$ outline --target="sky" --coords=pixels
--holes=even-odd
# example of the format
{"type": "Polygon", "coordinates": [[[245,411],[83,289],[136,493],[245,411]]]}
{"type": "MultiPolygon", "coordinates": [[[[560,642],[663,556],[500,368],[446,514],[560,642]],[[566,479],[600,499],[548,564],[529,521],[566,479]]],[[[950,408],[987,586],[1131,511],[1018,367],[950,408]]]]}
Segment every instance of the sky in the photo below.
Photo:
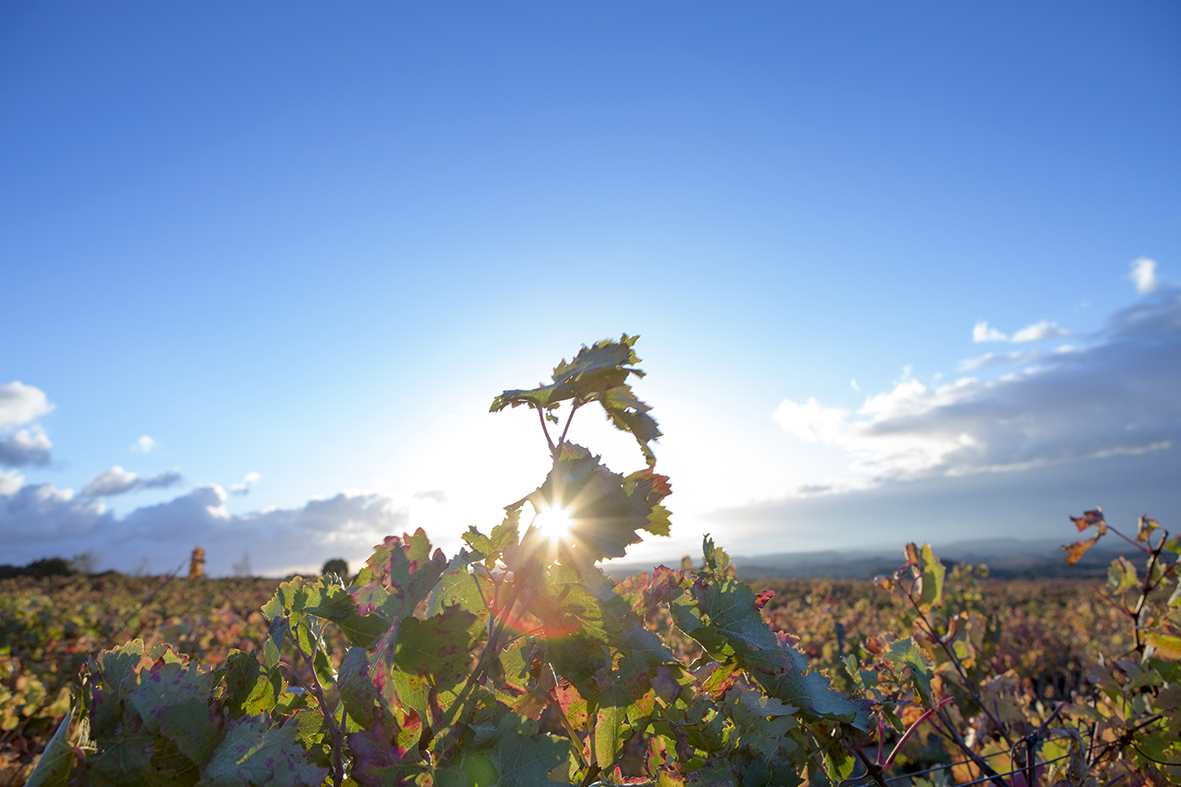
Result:
{"type": "MultiPolygon", "coordinates": [[[[545,476],[549,461],[536,419],[523,411],[487,412],[500,390],[534,386],[585,343],[634,334],[647,376],[635,387],[661,425],[657,470],[672,477],[673,535],[633,546],[627,559],[673,560],[698,551],[704,532],[738,556],[997,537],[1073,540],[1068,516],[1100,504],[1118,527],[1147,512],[1176,531],[1181,490],[1181,7],[1174,3],[441,3],[117,4],[3,3],[0,13],[0,564],[91,552],[99,568],[162,573],[185,563],[193,546],[206,548],[210,574],[307,572],[338,556],[357,566],[384,536],[422,527],[450,555],[471,524],[486,532],[545,476]]],[[[633,441],[581,410],[570,434],[622,473],[644,466],[633,441]]]]}

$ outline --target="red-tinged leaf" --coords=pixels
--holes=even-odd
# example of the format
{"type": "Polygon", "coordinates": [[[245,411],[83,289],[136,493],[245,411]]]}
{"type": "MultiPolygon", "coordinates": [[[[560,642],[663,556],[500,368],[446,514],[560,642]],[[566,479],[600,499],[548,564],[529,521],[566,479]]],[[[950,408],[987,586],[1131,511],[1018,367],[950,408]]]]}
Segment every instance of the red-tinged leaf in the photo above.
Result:
{"type": "Polygon", "coordinates": [[[904,547],[904,553],[908,564],[916,566],[920,564],[919,551],[915,543],[911,542],[906,544],[904,547]]]}
{"type": "Polygon", "coordinates": [[[1086,552],[1098,542],[1099,538],[1098,535],[1090,539],[1063,546],[1062,549],[1067,552],[1065,562],[1069,565],[1076,565],[1086,552]]]}
{"type": "Polygon", "coordinates": [[[1105,535],[1107,530],[1107,525],[1100,507],[1096,507],[1096,509],[1084,512],[1083,517],[1070,517],[1079,532],[1081,532],[1093,525],[1098,527],[1098,535],[1105,535]]]}
{"type": "Polygon", "coordinates": [[[421,527],[412,535],[406,535],[402,538],[387,536],[383,544],[377,546],[368,561],[368,565],[358,578],[358,586],[351,593],[361,615],[376,612],[389,621],[409,616],[417,605],[427,597],[449,563],[441,550],[436,550],[433,557],[430,553],[430,542],[421,527]]]}
{"type": "Polygon", "coordinates": [[[764,590],[757,595],[755,599],[754,606],[754,610],[762,610],[770,600],[774,598],[775,592],[771,590],[764,590]]]}
{"type": "Polygon", "coordinates": [[[552,691],[552,695],[571,726],[578,730],[584,729],[588,719],[587,702],[570,682],[561,682],[552,691]]]}
{"type": "MultiPolygon", "coordinates": [[[[349,750],[353,759],[351,773],[352,779],[361,785],[378,787],[409,786],[415,784],[418,773],[424,770],[422,759],[416,748],[401,743],[409,738],[417,739],[413,734],[416,730],[403,728],[393,734],[380,724],[372,730],[366,730],[350,734],[348,738],[349,750]]],[[[408,720],[410,725],[419,724],[417,715],[408,720]]]]}
{"type": "Polygon", "coordinates": [[[372,729],[380,723],[384,716],[391,721],[388,711],[384,711],[379,690],[370,676],[367,651],[358,647],[349,648],[338,673],[338,687],[341,699],[350,717],[364,728],[372,729]]]}

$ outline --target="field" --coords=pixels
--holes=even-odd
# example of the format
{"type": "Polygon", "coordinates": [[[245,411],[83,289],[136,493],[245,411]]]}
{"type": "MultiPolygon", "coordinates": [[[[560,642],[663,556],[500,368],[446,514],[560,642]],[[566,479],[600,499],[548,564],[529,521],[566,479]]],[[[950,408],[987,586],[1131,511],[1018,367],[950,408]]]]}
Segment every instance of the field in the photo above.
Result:
{"type": "MultiPolygon", "coordinates": [[[[217,669],[232,651],[260,652],[268,635],[267,622],[260,610],[280,585],[277,579],[229,579],[137,578],[111,574],[91,577],[20,578],[0,581],[0,787],[22,784],[68,708],[86,661],[100,651],[139,637],[149,646],[166,642],[198,663],[217,669]]],[[[982,650],[989,662],[980,669],[991,675],[1016,675],[1023,698],[1049,705],[1090,690],[1096,652],[1124,652],[1131,647],[1124,618],[1099,596],[1102,585],[1092,580],[991,580],[970,567],[956,566],[948,575],[944,591],[947,605],[962,613],[977,612],[989,621],[982,650]]],[[[813,666],[827,672],[842,691],[851,689],[841,658],[857,653],[860,659],[887,646],[894,638],[912,635],[913,619],[903,599],[865,580],[754,580],[749,583],[755,592],[774,591],[761,613],[774,629],[793,635],[813,666]]],[[[897,761],[910,771],[947,761],[937,742],[916,735],[897,761]]],[[[343,639],[332,648],[337,665],[345,649],[343,639]]]]}

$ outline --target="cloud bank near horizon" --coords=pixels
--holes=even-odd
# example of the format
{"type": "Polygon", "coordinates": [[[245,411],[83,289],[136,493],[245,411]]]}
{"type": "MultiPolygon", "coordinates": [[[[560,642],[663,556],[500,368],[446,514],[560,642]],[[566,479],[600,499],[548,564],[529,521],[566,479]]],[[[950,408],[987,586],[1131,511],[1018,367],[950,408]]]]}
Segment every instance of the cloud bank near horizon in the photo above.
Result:
{"type": "Polygon", "coordinates": [[[353,562],[362,558],[388,534],[402,533],[408,522],[407,512],[388,498],[375,494],[341,492],[332,498],[311,500],[299,508],[265,510],[234,516],[226,510],[227,492],[217,484],[197,486],[187,493],[163,503],[138,508],[121,517],[108,510],[100,500],[47,484],[23,485],[0,493],[0,538],[6,543],[6,562],[23,563],[45,556],[45,543],[52,543],[55,553],[67,557],[93,550],[99,553],[99,565],[129,571],[146,558],[153,571],[161,572],[186,561],[193,546],[200,545],[206,550],[210,575],[233,574],[233,564],[246,554],[257,572],[266,575],[280,575],[296,571],[317,570],[328,558],[343,557],[353,562]]]}
{"type": "MultiPolygon", "coordinates": [[[[845,477],[813,480],[784,497],[716,512],[710,518],[727,524],[742,538],[779,539],[802,548],[821,548],[814,536],[818,529],[843,528],[857,541],[883,543],[899,538],[956,539],[949,532],[1036,537],[1057,535],[1066,515],[1100,504],[1132,516],[1148,511],[1158,517],[1174,517],[1181,500],[1181,396],[1181,289],[1161,282],[1151,261],[1137,260],[1132,276],[1142,299],[1110,316],[1105,327],[1091,336],[1074,335],[1076,344],[974,358],[959,364],[962,372],[1005,366],[994,379],[966,376],[946,384],[926,384],[907,375],[890,390],[869,396],[856,412],[824,405],[813,398],[801,403],[785,399],[772,415],[778,426],[799,440],[838,449],[849,462],[845,477]]],[[[1024,330],[1049,326],[1040,339],[1058,338],[1054,323],[1039,323],[1024,330]]]]}
{"type": "Polygon", "coordinates": [[[915,379],[902,379],[892,390],[869,396],[856,412],[824,406],[814,398],[802,403],[784,399],[772,417],[784,429],[803,441],[836,447],[849,457],[853,477],[846,482],[855,488],[931,477],[1013,472],[1049,465],[1168,450],[1181,442],[1181,328],[1181,289],[1171,286],[1113,315],[1104,329],[1088,339],[1090,346],[1062,346],[1053,350],[971,359],[968,370],[1006,364],[1017,367],[993,380],[968,376],[943,385],[927,385],[915,379]]]}

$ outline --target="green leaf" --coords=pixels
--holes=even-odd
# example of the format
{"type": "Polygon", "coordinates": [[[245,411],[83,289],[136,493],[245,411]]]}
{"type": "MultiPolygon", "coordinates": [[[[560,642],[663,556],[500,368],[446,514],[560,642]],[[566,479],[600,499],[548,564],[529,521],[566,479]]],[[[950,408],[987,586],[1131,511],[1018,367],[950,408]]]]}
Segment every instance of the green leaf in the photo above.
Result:
{"type": "Polygon", "coordinates": [[[1153,647],[1156,651],[1155,655],[1159,658],[1171,660],[1181,659],[1181,635],[1157,631],[1150,631],[1145,634],[1144,639],[1145,643],[1153,647]]]}
{"type": "Polygon", "coordinates": [[[495,748],[495,761],[501,787],[552,787],[553,783],[548,778],[549,772],[558,766],[566,759],[569,746],[568,740],[548,735],[531,736],[520,734],[507,734],[501,736],[495,748]]]}
{"type": "Polygon", "coordinates": [[[26,783],[26,787],[65,787],[76,757],[75,752],[69,741],[69,729],[73,714],[73,707],[66,714],[46,747],[26,783]]]}
{"type": "Polygon", "coordinates": [[[1116,593],[1122,593],[1138,585],[1137,569],[1124,557],[1120,556],[1113,560],[1108,569],[1108,586],[1116,593]]]}
{"type": "Polygon", "coordinates": [[[659,504],[672,491],[667,478],[648,469],[637,472],[626,478],[609,470],[584,448],[574,444],[565,444],[544,484],[526,498],[539,510],[544,507],[568,510],[572,521],[565,547],[579,560],[592,564],[606,557],[623,557],[628,546],[642,540],[637,530],[650,530],[666,535],[668,531],[668,513],[659,504]]]}
{"type": "MultiPolygon", "coordinates": [[[[942,601],[943,586],[946,570],[941,561],[937,558],[929,544],[924,544],[921,550],[917,552],[917,558],[921,573],[921,593],[918,603],[919,608],[924,612],[940,605],[942,601]]],[[[911,543],[908,547],[908,554],[915,548],[911,543]]]]}
{"type": "MultiPolygon", "coordinates": [[[[335,576],[323,576],[312,579],[296,578],[281,584],[272,598],[263,608],[263,612],[272,621],[282,618],[284,614],[299,613],[330,621],[337,625],[353,645],[369,648],[388,628],[388,621],[376,615],[359,614],[353,598],[335,576]]],[[[305,652],[309,652],[304,642],[305,652]]]]}
{"type": "Polygon", "coordinates": [[[95,660],[100,679],[105,689],[109,691],[119,692],[124,683],[132,676],[144,660],[144,644],[142,640],[136,639],[121,646],[100,653],[95,660]]]}
{"type": "Polygon", "coordinates": [[[398,640],[394,664],[398,669],[411,673],[431,676],[433,685],[440,686],[456,685],[468,673],[474,643],[469,631],[475,616],[458,606],[446,607],[442,614],[423,620],[408,617],[403,623],[403,627],[398,640]]]}
{"type": "Polygon", "coordinates": [[[593,706],[595,717],[593,747],[594,762],[605,772],[613,767],[626,740],[632,733],[627,724],[628,710],[634,703],[628,694],[615,685],[609,685],[597,694],[588,706],[593,706]]]}
{"type": "Polygon", "coordinates": [[[608,419],[616,428],[629,433],[635,438],[649,465],[655,464],[655,457],[649,444],[661,436],[657,423],[649,414],[651,408],[635,397],[627,381],[631,374],[641,378],[644,373],[633,365],[640,361],[632,348],[637,338],[624,334],[619,341],[603,340],[588,348],[584,346],[571,362],[562,361],[553,371],[553,383],[528,390],[507,390],[493,400],[491,412],[524,404],[547,412],[564,401],[573,401],[575,408],[596,400],[603,406],[608,419]]]}
{"type": "Polygon", "coordinates": [[[690,605],[685,598],[674,599],[671,606],[677,626],[700,643],[717,661],[736,659],[754,682],[770,695],[799,708],[801,715],[814,719],[824,718],[851,723],[860,729],[867,729],[868,717],[864,703],[852,700],[833,689],[828,678],[817,672],[809,672],[806,657],[768,627],[756,610],[754,593],[749,587],[730,578],[711,579],[707,576],[698,580],[693,589],[696,605],[690,605]]]}
{"type": "Polygon", "coordinates": [[[211,714],[209,706],[212,684],[212,673],[200,672],[197,664],[185,665],[160,661],[152,666],[151,670],[141,675],[140,684],[129,696],[147,731],[170,739],[182,754],[194,763],[202,763],[213,749],[218,737],[220,716],[211,714]]]}
{"type": "Polygon", "coordinates": [[[839,742],[833,742],[825,751],[825,763],[827,772],[830,779],[838,783],[848,778],[852,773],[855,763],[854,759],[839,742]]]}
{"type": "Polygon", "coordinates": [[[298,785],[319,786],[328,774],[328,769],[310,762],[308,754],[297,742],[298,729],[293,725],[271,728],[265,715],[230,721],[225,734],[209,760],[202,769],[202,787],[240,787],[245,784],[291,786],[298,785]]]}
{"type": "Polygon", "coordinates": [[[479,581],[471,572],[470,565],[472,555],[461,551],[450,563],[429,595],[427,605],[427,616],[441,615],[446,607],[457,606],[472,614],[475,619],[474,625],[481,629],[486,623],[489,612],[479,581]]]}
{"type": "Polygon", "coordinates": [[[935,706],[931,688],[931,670],[922,653],[911,638],[895,641],[887,653],[889,659],[903,665],[909,672],[916,695],[924,709],[930,710],[935,706]]]}
{"type": "Polygon", "coordinates": [[[254,654],[232,650],[226,661],[226,669],[224,677],[226,688],[222,701],[234,719],[244,715],[254,715],[272,710],[282,689],[282,679],[277,670],[263,668],[254,654]]]}

